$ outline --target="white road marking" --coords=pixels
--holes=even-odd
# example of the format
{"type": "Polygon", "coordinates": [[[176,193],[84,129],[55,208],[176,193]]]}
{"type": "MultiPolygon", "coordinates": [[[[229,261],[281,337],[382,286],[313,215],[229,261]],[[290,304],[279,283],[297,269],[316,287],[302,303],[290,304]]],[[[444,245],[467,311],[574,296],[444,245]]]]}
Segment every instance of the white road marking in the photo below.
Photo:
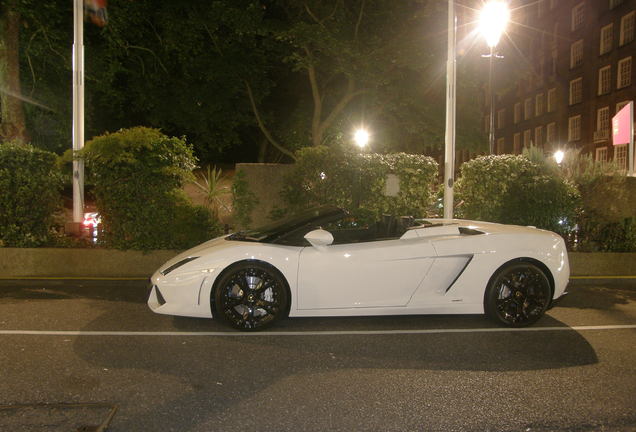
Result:
{"type": "Polygon", "coordinates": [[[54,331],[22,330],[0,330],[0,335],[34,335],[57,336],[179,336],[184,337],[197,336],[220,337],[245,337],[254,336],[258,337],[269,336],[312,336],[365,335],[406,335],[429,334],[450,334],[515,332],[537,332],[560,331],[586,331],[636,329],[636,323],[626,325],[613,325],[558,327],[499,328],[451,329],[376,330],[346,331],[271,331],[249,332],[185,332],[177,331],[155,332],[131,331],[54,331]]]}

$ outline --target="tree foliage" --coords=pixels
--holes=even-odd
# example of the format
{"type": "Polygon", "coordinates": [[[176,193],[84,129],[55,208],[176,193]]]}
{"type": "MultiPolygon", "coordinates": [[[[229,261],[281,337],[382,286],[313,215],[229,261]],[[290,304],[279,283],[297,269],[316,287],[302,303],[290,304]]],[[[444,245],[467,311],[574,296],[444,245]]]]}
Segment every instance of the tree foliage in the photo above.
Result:
{"type": "MultiPolygon", "coordinates": [[[[352,0],[297,1],[287,0],[188,0],[177,2],[156,2],[149,0],[125,0],[109,3],[109,24],[103,28],[85,24],[86,78],[86,137],[141,124],[161,129],[170,136],[187,136],[201,159],[208,162],[227,154],[231,159],[253,160],[257,153],[270,160],[292,159],[295,150],[308,145],[330,144],[365,122],[374,133],[375,150],[421,152],[428,146],[441,146],[443,133],[443,112],[438,108],[444,102],[445,8],[438,2],[423,0],[352,0]]],[[[35,145],[60,153],[70,147],[72,2],[12,0],[21,16],[20,35],[20,69],[27,127],[35,145]]],[[[474,104],[459,105],[458,147],[474,146],[481,138],[474,125],[478,124],[478,113],[473,112],[474,104]]],[[[466,73],[457,94],[472,101],[477,87],[466,73]]]]}
{"type": "Polygon", "coordinates": [[[195,162],[191,147],[182,139],[167,136],[155,129],[139,127],[99,136],[88,143],[81,154],[86,160],[94,186],[97,207],[102,217],[102,229],[101,242],[106,246],[124,249],[184,249],[207,240],[219,233],[219,227],[206,208],[192,205],[181,191],[184,182],[191,178],[195,162]]]}

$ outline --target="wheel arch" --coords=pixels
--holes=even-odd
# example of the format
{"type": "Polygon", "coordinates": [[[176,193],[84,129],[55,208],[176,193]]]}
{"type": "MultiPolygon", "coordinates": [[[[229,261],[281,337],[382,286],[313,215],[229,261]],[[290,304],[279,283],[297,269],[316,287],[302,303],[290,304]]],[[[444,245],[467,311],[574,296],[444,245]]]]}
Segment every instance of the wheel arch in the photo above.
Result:
{"type": "Polygon", "coordinates": [[[528,263],[532,264],[536,266],[543,271],[549,281],[550,287],[551,292],[550,303],[552,303],[555,290],[555,282],[554,277],[552,273],[548,267],[542,262],[534,258],[528,257],[520,257],[509,260],[498,267],[493,273],[490,277],[484,291],[484,303],[487,295],[487,289],[491,284],[495,278],[503,268],[513,264],[524,263],[528,263]]]}
{"type": "Polygon", "coordinates": [[[279,275],[284,282],[287,293],[289,299],[285,313],[285,317],[288,316],[291,308],[292,300],[292,295],[289,283],[285,275],[277,267],[266,261],[255,259],[246,259],[231,263],[221,270],[215,279],[210,293],[210,303],[212,314],[215,310],[215,294],[218,283],[222,280],[225,275],[240,265],[248,263],[257,263],[268,268],[279,275]]]}

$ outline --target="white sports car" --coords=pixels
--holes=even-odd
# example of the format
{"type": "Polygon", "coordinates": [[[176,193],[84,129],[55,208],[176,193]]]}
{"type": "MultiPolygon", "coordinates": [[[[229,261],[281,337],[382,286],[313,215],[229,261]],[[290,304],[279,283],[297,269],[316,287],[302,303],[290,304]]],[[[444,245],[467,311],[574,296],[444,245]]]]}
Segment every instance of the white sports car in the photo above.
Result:
{"type": "Polygon", "coordinates": [[[486,314],[500,324],[517,327],[535,323],[553,302],[564,294],[569,276],[568,256],[563,239],[554,233],[534,228],[463,220],[397,218],[386,216],[376,223],[360,223],[344,210],[332,207],[321,207],[259,229],[235,233],[211,240],[180,254],[163,265],[152,277],[148,305],[156,313],[197,317],[214,317],[242,330],[261,329],[284,317],[423,314],[486,314]]]}

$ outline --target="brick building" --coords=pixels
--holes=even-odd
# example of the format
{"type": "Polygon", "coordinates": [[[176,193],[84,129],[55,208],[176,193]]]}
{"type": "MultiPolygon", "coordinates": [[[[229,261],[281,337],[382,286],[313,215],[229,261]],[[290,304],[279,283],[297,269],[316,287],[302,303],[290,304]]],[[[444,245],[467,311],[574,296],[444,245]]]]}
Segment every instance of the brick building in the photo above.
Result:
{"type": "MultiPolygon", "coordinates": [[[[576,148],[591,154],[598,160],[616,160],[619,166],[627,167],[627,145],[611,146],[611,119],[628,101],[636,99],[636,85],[634,75],[634,62],[636,58],[635,24],[636,20],[636,0],[533,0],[517,3],[512,16],[510,42],[503,47],[510,70],[499,64],[499,77],[515,68],[514,82],[504,90],[496,88],[495,117],[495,133],[496,153],[520,153],[525,146],[536,145],[547,152],[576,148]],[[509,66],[518,61],[521,67],[509,66]]],[[[484,124],[487,130],[490,108],[486,97],[484,124]]]]}

